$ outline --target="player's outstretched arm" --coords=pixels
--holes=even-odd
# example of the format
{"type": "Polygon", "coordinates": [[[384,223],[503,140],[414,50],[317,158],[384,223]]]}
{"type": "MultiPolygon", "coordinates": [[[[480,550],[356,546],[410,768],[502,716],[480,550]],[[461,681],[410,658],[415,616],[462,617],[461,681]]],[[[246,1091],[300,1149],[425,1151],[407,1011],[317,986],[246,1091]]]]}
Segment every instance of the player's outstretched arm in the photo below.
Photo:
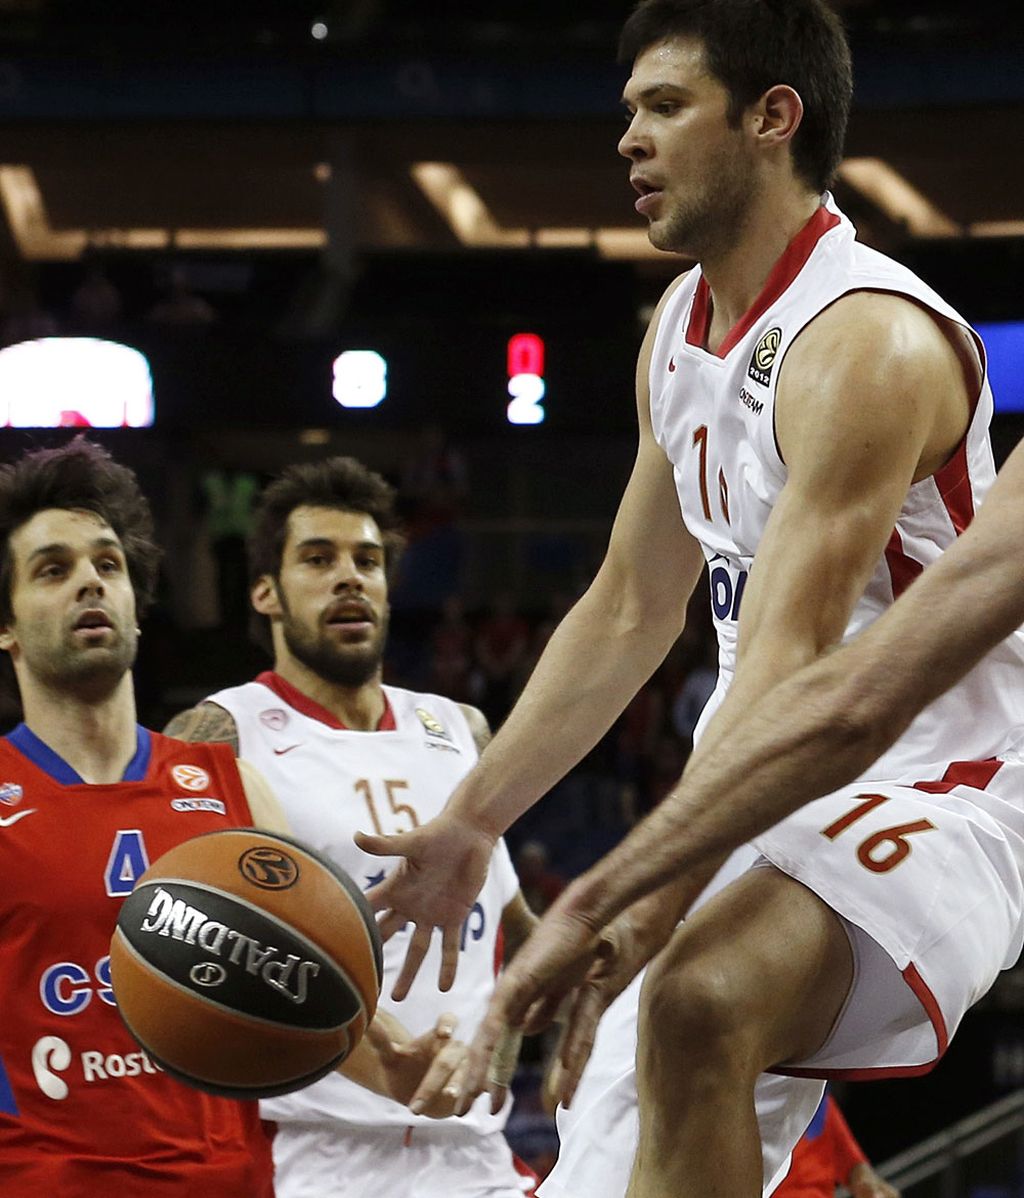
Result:
{"type": "Polygon", "coordinates": [[[367,893],[372,905],[382,914],[381,933],[387,936],[409,921],[416,924],[407,959],[413,976],[425,955],[434,925],[443,927],[441,986],[449,987],[456,971],[459,928],[479,891],[496,838],[547,791],[597,743],[662,659],[682,629],[687,601],[704,564],[700,548],[682,526],[671,465],[654,439],[650,424],[648,368],[657,316],[643,348],[637,373],[640,436],[636,461],[613,527],[607,554],[594,582],[557,628],[513,712],[437,820],[397,837],[357,836],[359,847],[376,854],[406,858],[385,881],[367,893]]]}

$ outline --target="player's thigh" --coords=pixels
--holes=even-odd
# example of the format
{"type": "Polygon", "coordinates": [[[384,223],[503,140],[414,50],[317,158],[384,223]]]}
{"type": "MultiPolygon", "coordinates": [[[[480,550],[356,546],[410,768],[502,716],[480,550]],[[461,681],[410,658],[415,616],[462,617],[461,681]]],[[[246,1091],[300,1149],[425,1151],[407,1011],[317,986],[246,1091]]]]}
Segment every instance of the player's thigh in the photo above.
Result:
{"type": "Polygon", "coordinates": [[[813,892],[768,864],[752,869],[723,890],[684,923],[648,971],[641,1000],[641,1039],[652,1038],[643,1048],[657,1052],[668,1044],[687,1054],[720,1051],[724,1045],[755,1074],[777,1063],[812,1052],[826,1039],[846,999],[853,976],[853,960],[848,936],[840,918],[813,892]]]}

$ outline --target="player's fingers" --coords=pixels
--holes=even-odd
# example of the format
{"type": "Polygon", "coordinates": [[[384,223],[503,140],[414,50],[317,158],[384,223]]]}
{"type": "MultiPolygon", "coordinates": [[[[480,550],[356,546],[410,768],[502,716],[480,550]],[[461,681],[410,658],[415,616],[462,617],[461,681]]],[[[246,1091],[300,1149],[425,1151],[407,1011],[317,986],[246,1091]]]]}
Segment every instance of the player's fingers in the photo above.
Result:
{"type": "Polygon", "coordinates": [[[404,927],[408,921],[402,915],[388,908],[381,917],[377,919],[377,928],[383,942],[386,942],[404,927]]]}
{"type": "Polygon", "coordinates": [[[437,1020],[432,1031],[432,1035],[438,1043],[451,1039],[458,1024],[458,1016],[452,1012],[444,1012],[437,1020]]]}
{"type": "Polygon", "coordinates": [[[388,857],[393,856],[406,856],[413,842],[410,832],[401,832],[387,835],[366,833],[361,831],[355,831],[354,836],[355,843],[358,847],[371,855],[388,857]]]}
{"type": "Polygon", "coordinates": [[[465,1114],[474,1099],[486,1086],[488,1073],[495,1047],[503,1029],[506,1025],[500,1015],[495,1012],[492,1005],[478,1028],[469,1049],[465,1079],[456,1109],[458,1114],[465,1114]]]}
{"type": "Polygon", "coordinates": [[[461,937],[461,927],[454,925],[442,928],[442,949],[438,983],[440,991],[448,991],[454,983],[457,971],[461,937]]]}
{"type": "Polygon", "coordinates": [[[409,1104],[410,1110],[416,1114],[427,1112],[441,1099],[443,1104],[443,1113],[448,1114],[453,1108],[461,1087],[461,1078],[455,1076],[466,1059],[466,1046],[460,1041],[449,1041],[441,1051],[435,1056],[409,1104]]]}
{"type": "Polygon", "coordinates": [[[563,1071],[560,1088],[560,1098],[563,1105],[568,1108],[572,1101],[584,1069],[592,1051],[598,1024],[606,1005],[599,991],[594,986],[583,986],[579,992],[573,1005],[565,1031],[559,1055],[563,1071]]]}
{"type": "Polygon", "coordinates": [[[393,988],[391,996],[394,1001],[402,1001],[407,995],[429,949],[433,930],[432,925],[417,925],[412,935],[400,973],[393,988]]]}
{"type": "Polygon", "coordinates": [[[488,1088],[490,1096],[490,1113],[495,1116],[500,1112],[506,1100],[508,1093],[508,1086],[491,1083],[488,1088]]]}
{"type": "Polygon", "coordinates": [[[522,1028],[525,1035],[534,1035],[546,1030],[556,1018],[564,1002],[564,995],[559,994],[545,996],[537,1000],[528,1008],[522,1021],[522,1028]]]}

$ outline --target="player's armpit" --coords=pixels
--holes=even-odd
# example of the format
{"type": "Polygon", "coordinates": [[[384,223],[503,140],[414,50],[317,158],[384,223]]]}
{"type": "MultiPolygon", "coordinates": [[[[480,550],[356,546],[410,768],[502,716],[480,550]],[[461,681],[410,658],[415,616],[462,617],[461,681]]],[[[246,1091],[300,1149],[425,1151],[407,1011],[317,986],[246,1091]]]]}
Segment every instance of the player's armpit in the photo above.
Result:
{"type": "Polygon", "coordinates": [[[204,702],[193,708],[180,713],[172,718],[164,729],[164,735],[189,742],[230,744],[237,757],[239,748],[237,727],[234,719],[227,710],[214,703],[204,702]]]}

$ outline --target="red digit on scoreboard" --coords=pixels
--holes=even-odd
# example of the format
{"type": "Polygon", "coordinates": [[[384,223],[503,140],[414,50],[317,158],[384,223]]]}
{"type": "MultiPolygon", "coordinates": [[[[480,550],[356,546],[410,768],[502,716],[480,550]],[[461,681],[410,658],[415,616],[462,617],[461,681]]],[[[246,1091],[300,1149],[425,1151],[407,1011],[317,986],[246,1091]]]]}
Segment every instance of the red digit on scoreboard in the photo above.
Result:
{"type": "Polygon", "coordinates": [[[543,340],[535,333],[519,333],[512,336],[509,341],[507,362],[509,379],[524,374],[529,374],[544,377],[544,357],[545,349],[543,340]]]}

